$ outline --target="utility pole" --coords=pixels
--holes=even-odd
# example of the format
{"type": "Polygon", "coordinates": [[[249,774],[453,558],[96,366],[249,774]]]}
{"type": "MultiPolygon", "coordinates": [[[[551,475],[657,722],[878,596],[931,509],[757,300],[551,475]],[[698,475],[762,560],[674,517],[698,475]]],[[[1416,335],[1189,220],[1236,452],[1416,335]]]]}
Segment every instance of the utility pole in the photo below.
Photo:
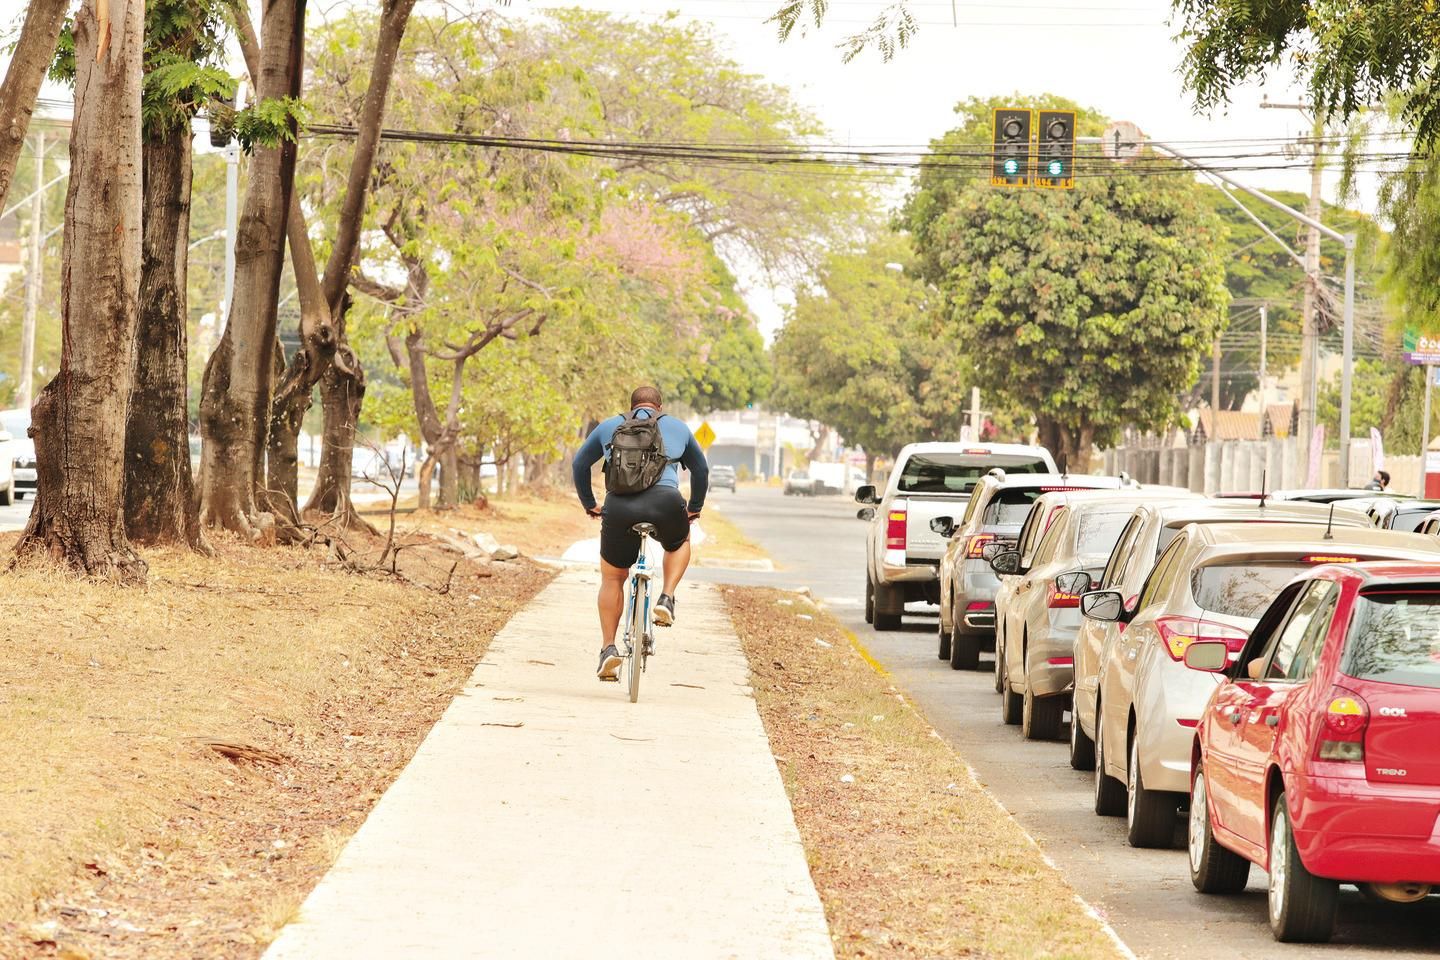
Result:
{"type": "Polygon", "coordinates": [[[1260,314],[1260,345],[1258,390],[1259,394],[1259,405],[1262,418],[1266,415],[1268,405],[1267,382],[1267,346],[1268,324],[1268,304],[1262,303],[1259,308],[1260,314]]]}
{"type": "Polygon", "coordinates": [[[1222,353],[1221,340],[1218,334],[1213,344],[1212,355],[1212,378],[1211,395],[1212,425],[1218,436],[1218,414],[1220,407],[1220,372],[1222,353]]]}
{"type": "Polygon", "coordinates": [[[35,190],[31,198],[30,235],[29,244],[30,262],[27,274],[26,297],[22,325],[19,378],[16,400],[17,407],[27,409],[32,405],[34,354],[38,309],[43,283],[43,259],[42,255],[44,196],[44,157],[46,146],[44,131],[37,130],[35,136],[35,190]]]}
{"type": "MultiPolygon", "coordinates": [[[[1320,233],[1312,224],[1308,229],[1304,268],[1306,275],[1302,315],[1302,363],[1301,378],[1303,389],[1300,417],[1300,432],[1304,443],[1308,444],[1315,424],[1318,401],[1319,351],[1319,325],[1317,316],[1319,273],[1320,233]]],[[[1311,176],[1311,189],[1306,214],[1313,221],[1320,221],[1323,165],[1321,150],[1323,124],[1317,119],[1313,125],[1311,176]]]]}
{"type": "MultiPolygon", "coordinates": [[[[1311,152],[1311,187],[1306,213],[1309,220],[1303,268],[1306,275],[1302,308],[1301,389],[1299,399],[1298,439],[1301,464],[1308,462],[1310,445],[1313,438],[1318,398],[1319,354],[1319,325],[1317,319],[1319,276],[1320,231],[1317,227],[1322,213],[1321,195],[1324,164],[1321,149],[1324,136],[1324,122],[1308,103],[1273,103],[1266,99],[1259,105],[1264,109],[1286,109],[1298,111],[1312,121],[1312,135],[1299,141],[1302,146],[1308,145],[1311,152]]],[[[1342,446],[1348,446],[1348,437],[1341,437],[1342,446]]],[[[1348,472],[1342,464],[1342,473],[1348,472]]]]}

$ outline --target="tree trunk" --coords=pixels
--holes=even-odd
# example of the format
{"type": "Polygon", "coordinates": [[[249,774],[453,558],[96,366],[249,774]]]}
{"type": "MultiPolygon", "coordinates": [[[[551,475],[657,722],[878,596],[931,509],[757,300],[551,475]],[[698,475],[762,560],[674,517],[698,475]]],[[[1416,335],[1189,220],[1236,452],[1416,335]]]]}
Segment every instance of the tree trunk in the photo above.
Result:
{"type": "Polygon", "coordinates": [[[417,481],[419,488],[418,510],[431,510],[434,474],[439,462],[433,450],[429,450],[417,473],[417,481]]]}
{"type": "Polygon", "coordinates": [[[469,457],[457,455],[458,483],[460,499],[465,502],[472,502],[484,494],[481,488],[481,456],[469,457]]]}
{"type": "Polygon", "coordinates": [[[866,457],[865,476],[867,484],[872,484],[874,475],[875,455],[866,451],[866,457]]]}
{"type": "Polygon", "coordinates": [[[0,208],[4,205],[25,140],[39,90],[54,57],[59,34],[70,0],[28,0],[24,21],[3,81],[0,85],[0,208]]]}
{"type": "Polygon", "coordinates": [[[141,100],[143,53],[143,0],[109,0],[110,23],[103,30],[91,3],[85,3],[75,15],[76,97],[70,144],[72,174],[67,189],[62,260],[62,349],[59,372],[41,393],[33,408],[31,430],[38,461],[39,489],[26,530],[16,549],[19,555],[44,554],[86,573],[128,583],[143,583],[148,569],[129,544],[124,525],[125,430],[135,358],[142,241],[141,100]]]}
{"type": "MultiPolygon", "coordinates": [[[[376,53],[357,129],[357,139],[338,220],[336,239],[325,267],[323,281],[319,281],[304,221],[297,202],[291,209],[290,238],[297,281],[301,286],[302,299],[301,344],[279,384],[273,404],[269,445],[271,491],[276,498],[288,497],[283,506],[293,511],[297,493],[297,449],[300,426],[309,408],[315,386],[331,374],[343,331],[343,318],[349,307],[348,284],[357,253],[388,93],[404,32],[416,0],[386,0],[382,13],[376,53]]],[[[363,371],[359,372],[358,390],[352,381],[336,398],[343,407],[351,394],[358,399],[353,420],[336,426],[332,436],[344,447],[322,455],[322,475],[325,462],[335,466],[352,451],[363,387],[363,371]]],[[[345,520],[354,517],[348,493],[349,467],[342,477],[335,473],[323,476],[324,483],[347,483],[347,491],[343,498],[330,492],[325,499],[343,503],[345,520]]],[[[350,371],[342,369],[335,374],[341,380],[355,380],[350,371]]],[[[347,363],[359,371],[359,359],[350,351],[347,363]]],[[[321,439],[328,447],[333,433],[327,428],[321,439]]],[[[317,501],[313,495],[307,509],[317,501]]]]}
{"type": "Polygon", "coordinates": [[[355,510],[351,497],[352,466],[356,431],[366,386],[364,370],[345,339],[343,317],[338,330],[341,339],[331,364],[326,369],[320,381],[323,418],[321,459],[315,487],[304,508],[307,513],[312,511],[331,514],[346,527],[374,530],[373,526],[361,518],[355,510]]]}
{"type": "MultiPolygon", "coordinates": [[[[287,140],[276,148],[256,147],[250,160],[249,181],[237,233],[234,293],[224,333],[207,364],[202,389],[200,417],[203,442],[200,511],[201,522],[257,537],[274,519],[257,509],[256,492],[260,484],[271,403],[278,295],[296,157],[296,143],[287,140]]],[[[263,38],[257,95],[263,99],[300,96],[302,66],[305,0],[267,0],[262,21],[263,38]]]]}
{"type": "Polygon", "coordinates": [[[188,124],[145,138],[143,145],[143,217],[138,329],[135,370],[125,441],[125,517],[127,536],[140,543],[177,543],[203,550],[191,469],[187,401],[187,273],[191,180],[191,133],[188,124]]]}
{"type": "Polygon", "coordinates": [[[452,441],[445,445],[441,453],[441,464],[440,487],[437,509],[442,510],[454,509],[458,503],[458,453],[457,444],[452,441]]]}

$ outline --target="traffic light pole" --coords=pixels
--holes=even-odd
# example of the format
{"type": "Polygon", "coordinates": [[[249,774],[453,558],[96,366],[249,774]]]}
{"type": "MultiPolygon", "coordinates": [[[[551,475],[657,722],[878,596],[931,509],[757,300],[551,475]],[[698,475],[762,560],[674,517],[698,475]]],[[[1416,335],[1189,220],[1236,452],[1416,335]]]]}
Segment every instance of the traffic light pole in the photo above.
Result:
{"type": "MultiPolygon", "coordinates": [[[[1343,244],[1346,254],[1344,303],[1342,319],[1343,327],[1340,427],[1340,485],[1348,488],[1350,479],[1350,457],[1351,395],[1353,372],[1354,283],[1356,235],[1342,234],[1322,224],[1319,220],[1299,211],[1264,193],[1248,186],[1162,142],[1146,139],[1145,145],[1190,167],[1222,181],[1313,229],[1323,236],[1343,244]]],[[[1077,143],[1104,145],[1106,141],[1101,137],[1079,137],[1077,143]]],[[[1301,437],[1301,441],[1307,448],[1313,438],[1301,437]]],[[[1310,277],[1311,282],[1318,284],[1319,277],[1310,277]]],[[[1303,384],[1302,389],[1309,389],[1310,384],[1303,384]]]]}

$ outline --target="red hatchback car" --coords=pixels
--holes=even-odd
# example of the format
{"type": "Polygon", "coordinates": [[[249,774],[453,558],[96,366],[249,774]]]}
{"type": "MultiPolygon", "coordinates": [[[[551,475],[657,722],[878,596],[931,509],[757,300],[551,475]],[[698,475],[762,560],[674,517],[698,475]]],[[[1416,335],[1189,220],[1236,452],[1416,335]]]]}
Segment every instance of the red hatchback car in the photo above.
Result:
{"type": "Polygon", "coordinates": [[[1277,940],[1325,942],[1333,931],[1339,883],[1354,883],[1373,896],[1396,902],[1420,901],[1440,885],[1440,564],[1385,562],[1350,564],[1337,555],[1336,563],[1311,570],[1284,588],[1255,627],[1239,657],[1232,661],[1223,642],[1194,642],[1185,653],[1187,666],[1229,675],[1215,691],[1198,726],[1194,749],[1188,847],[1192,882],[1203,893],[1232,893],[1244,889],[1251,862],[1269,871],[1269,920],[1277,940]]]}

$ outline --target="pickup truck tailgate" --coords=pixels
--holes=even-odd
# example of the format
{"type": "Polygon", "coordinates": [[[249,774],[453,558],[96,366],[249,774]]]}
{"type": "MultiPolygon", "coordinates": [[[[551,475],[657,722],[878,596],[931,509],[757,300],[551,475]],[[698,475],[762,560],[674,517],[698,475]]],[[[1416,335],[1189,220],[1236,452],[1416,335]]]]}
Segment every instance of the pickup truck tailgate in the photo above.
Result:
{"type": "Polygon", "coordinates": [[[930,529],[931,519],[944,516],[952,517],[957,525],[969,499],[968,495],[956,495],[940,496],[910,494],[903,497],[897,497],[891,506],[892,511],[904,508],[907,514],[906,561],[939,561],[945,553],[947,539],[930,529]]]}

